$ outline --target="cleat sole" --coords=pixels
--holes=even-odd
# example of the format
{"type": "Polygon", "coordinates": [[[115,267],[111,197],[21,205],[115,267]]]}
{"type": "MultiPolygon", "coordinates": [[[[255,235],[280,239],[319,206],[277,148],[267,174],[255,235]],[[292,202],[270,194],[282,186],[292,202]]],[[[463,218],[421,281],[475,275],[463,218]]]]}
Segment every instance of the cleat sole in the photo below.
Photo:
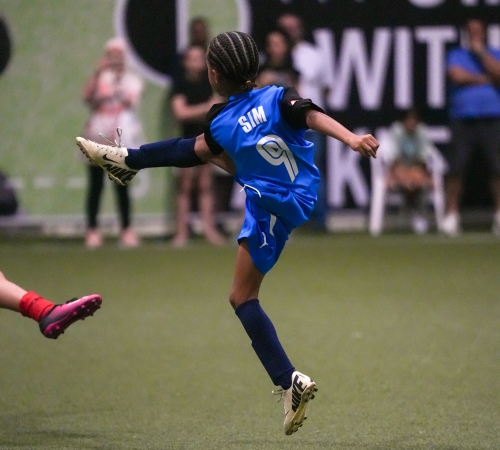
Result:
{"type": "Polygon", "coordinates": [[[292,423],[291,428],[284,434],[290,435],[298,431],[299,428],[303,426],[303,422],[307,419],[305,412],[309,401],[315,398],[315,394],[318,390],[314,381],[304,390],[301,397],[301,401],[295,413],[294,419],[292,419],[292,423]]]}

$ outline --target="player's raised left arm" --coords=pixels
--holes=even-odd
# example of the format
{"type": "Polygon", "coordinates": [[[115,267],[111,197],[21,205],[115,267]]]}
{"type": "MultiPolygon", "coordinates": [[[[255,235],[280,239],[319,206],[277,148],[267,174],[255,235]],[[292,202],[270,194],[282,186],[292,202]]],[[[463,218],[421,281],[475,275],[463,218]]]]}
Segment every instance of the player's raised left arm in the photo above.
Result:
{"type": "Polygon", "coordinates": [[[356,135],[332,118],[325,114],[319,111],[311,109],[306,114],[306,122],[308,127],[323,134],[327,135],[339,140],[358,152],[363,156],[368,157],[376,157],[376,153],[379,146],[378,142],[371,134],[363,135],[356,135]]]}

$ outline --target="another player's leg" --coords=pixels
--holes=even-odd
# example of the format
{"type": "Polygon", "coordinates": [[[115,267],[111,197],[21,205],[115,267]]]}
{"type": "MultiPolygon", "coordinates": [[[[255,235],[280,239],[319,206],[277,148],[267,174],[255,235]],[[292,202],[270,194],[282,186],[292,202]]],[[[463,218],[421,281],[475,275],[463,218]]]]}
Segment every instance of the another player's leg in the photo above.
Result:
{"type": "Polygon", "coordinates": [[[288,436],[298,430],[306,418],[306,408],[309,400],[313,399],[317,389],[314,381],[307,376],[296,371],[287,356],[279,340],[273,324],[262,308],[258,299],[259,290],[264,276],[256,267],[251,258],[246,240],[241,240],[237,257],[235,275],[230,296],[230,301],[237,315],[251,340],[253,348],[271,379],[276,386],[280,386],[279,390],[273,392],[281,395],[284,401],[285,417],[283,429],[288,436]]]}
{"type": "Polygon", "coordinates": [[[100,307],[102,300],[100,296],[95,294],[72,300],[58,306],[32,291],[28,292],[19,286],[6,279],[6,277],[0,271],[0,308],[9,309],[13,311],[19,312],[24,316],[32,318],[39,323],[40,330],[45,337],[55,339],[67,329],[74,322],[92,315],[100,307]]]}

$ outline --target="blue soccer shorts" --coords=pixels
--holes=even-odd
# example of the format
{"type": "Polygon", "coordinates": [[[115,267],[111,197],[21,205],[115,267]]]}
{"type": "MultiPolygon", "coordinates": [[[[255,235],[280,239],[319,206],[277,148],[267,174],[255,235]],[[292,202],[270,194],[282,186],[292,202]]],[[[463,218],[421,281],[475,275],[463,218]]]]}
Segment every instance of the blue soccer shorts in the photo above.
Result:
{"type": "Polygon", "coordinates": [[[257,268],[262,274],[266,274],[276,263],[284,247],[289,235],[292,230],[288,230],[277,216],[260,207],[247,198],[246,201],[245,218],[238,238],[238,242],[245,238],[247,239],[249,251],[253,262],[257,268]]]}

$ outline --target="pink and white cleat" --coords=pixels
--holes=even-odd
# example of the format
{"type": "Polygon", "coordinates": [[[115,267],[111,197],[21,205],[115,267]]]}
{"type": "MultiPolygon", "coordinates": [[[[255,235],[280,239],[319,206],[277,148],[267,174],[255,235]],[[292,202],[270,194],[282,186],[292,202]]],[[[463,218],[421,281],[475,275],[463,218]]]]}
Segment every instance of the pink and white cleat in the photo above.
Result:
{"type": "Polygon", "coordinates": [[[78,298],[73,299],[63,304],[55,305],[39,322],[40,330],[45,337],[53,339],[57,339],[60,334],[63,334],[66,329],[75,322],[86,318],[93,315],[100,307],[102,302],[102,298],[98,294],[94,294],[78,298]]]}

